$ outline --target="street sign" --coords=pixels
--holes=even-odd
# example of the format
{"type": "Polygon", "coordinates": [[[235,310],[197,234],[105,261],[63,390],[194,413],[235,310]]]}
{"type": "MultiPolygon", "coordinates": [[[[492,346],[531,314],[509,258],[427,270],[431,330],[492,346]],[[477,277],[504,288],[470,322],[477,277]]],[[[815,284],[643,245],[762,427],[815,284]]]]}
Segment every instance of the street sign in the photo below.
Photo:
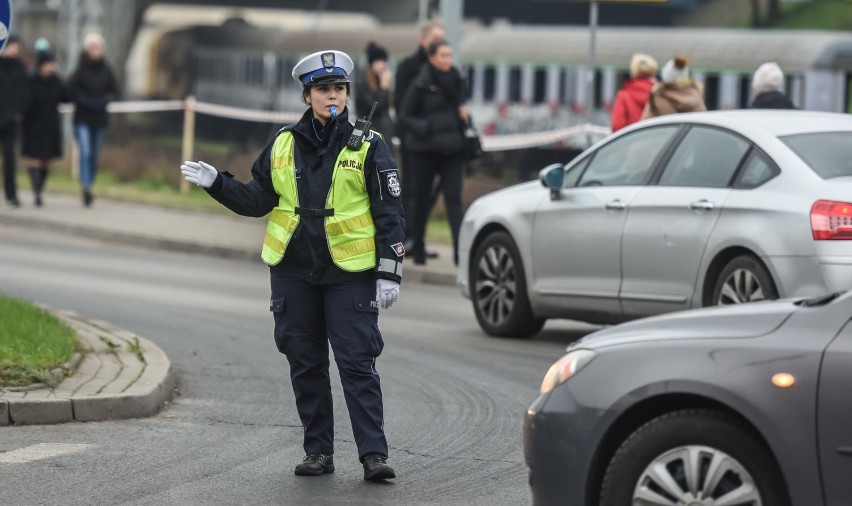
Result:
{"type": "Polygon", "coordinates": [[[0,0],[0,50],[1,52],[6,43],[10,32],[11,8],[11,0],[0,0]]]}

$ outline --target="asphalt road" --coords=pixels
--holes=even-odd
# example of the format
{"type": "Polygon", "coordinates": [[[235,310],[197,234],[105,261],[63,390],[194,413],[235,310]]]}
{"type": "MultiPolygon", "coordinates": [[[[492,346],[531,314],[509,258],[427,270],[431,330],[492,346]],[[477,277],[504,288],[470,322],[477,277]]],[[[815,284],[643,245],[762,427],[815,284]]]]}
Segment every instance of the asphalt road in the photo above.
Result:
{"type": "Polygon", "coordinates": [[[479,331],[468,302],[453,288],[424,285],[403,285],[399,304],[379,317],[386,347],[376,366],[382,377],[390,460],[399,478],[387,484],[364,483],[336,373],[332,382],[335,395],[336,439],[335,474],[318,477],[295,477],[291,469],[302,458],[302,432],[294,405],[285,358],[274,349],[267,268],[258,262],[228,260],[111,245],[0,225],[0,291],[105,320],[152,340],[168,354],[176,373],[180,393],[155,417],[134,420],[0,428],[0,453],[25,448],[40,448],[53,457],[0,464],[3,504],[444,504],[528,504],[530,499],[521,441],[522,416],[546,370],[570,341],[594,328],[570,322],[551,323],[533,340],[490,339],[479,331]]]}

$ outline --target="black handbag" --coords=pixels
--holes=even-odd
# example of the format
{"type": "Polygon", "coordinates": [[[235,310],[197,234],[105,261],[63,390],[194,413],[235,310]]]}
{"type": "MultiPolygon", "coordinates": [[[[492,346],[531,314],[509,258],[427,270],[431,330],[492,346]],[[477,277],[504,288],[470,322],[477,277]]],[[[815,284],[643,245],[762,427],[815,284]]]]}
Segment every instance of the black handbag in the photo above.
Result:
{"type": "Polygon", "coordinates": [[[480,136],[474,125],[470,116],[469,115],[465,126],[462,150],[462,156],[464,160],[469,161],[477,159],[483,155],[483,151],[480,136]]]}

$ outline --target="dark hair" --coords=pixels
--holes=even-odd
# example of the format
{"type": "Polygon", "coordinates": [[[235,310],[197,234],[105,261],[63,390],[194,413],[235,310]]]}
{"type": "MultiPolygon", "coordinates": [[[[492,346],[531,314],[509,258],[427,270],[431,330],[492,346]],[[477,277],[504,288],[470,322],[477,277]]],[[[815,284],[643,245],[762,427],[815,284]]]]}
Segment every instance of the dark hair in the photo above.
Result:
{"type": "Polygon", "coordinates": [[[389,56],[387,50],[374,42],[370,41],[365,51],[370,65],[375,61],[380,60],[387,61],[389,56]]]}
{"type": "MultiPolygon", "coordinates": [[[[302,93],[302,100],[305,105],[309,105],[308,104],[306,97],[310,95],[310,87],[315,86],[319,86],[315,84],[316,85],[304,85],[302,93]]],[[[349,99],[351,94],[350,83],[344,83],[346,88],[347,103],[349,99]]],[[[341,83],[329,83],[329,85],[339,84],[341,83]]]]}
{"type": "Polygon", "coordinates": [[[17,44],[22,45],[22,42],[19,36],[15,35],[9,35],[6,40],[6,45],[17,44]]]}
{"type": "Polygon", "coordinates": [[[441,40],[433,43],[428,46],[427,51],[428,56],[434,56],[437,52],[442,46],[450,46],[449,42],[445,40],[441,40]]]}

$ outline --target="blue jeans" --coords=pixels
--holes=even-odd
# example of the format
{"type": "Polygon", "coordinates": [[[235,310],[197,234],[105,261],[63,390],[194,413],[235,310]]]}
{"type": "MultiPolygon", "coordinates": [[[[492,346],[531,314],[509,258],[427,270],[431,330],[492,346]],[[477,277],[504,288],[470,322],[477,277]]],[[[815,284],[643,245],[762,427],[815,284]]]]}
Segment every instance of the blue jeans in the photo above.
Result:
{"type": "Polygon", "coordinates": [[[98,164],[100,149],[102,145],[106,129],[105,127],[94,127],[81,123],[75,123],[74,128],[75,136],[79,145],[80,157],[80,179],[81,185],[85,188],[90,188],[93,184],[96,175],[98,164]]]}

